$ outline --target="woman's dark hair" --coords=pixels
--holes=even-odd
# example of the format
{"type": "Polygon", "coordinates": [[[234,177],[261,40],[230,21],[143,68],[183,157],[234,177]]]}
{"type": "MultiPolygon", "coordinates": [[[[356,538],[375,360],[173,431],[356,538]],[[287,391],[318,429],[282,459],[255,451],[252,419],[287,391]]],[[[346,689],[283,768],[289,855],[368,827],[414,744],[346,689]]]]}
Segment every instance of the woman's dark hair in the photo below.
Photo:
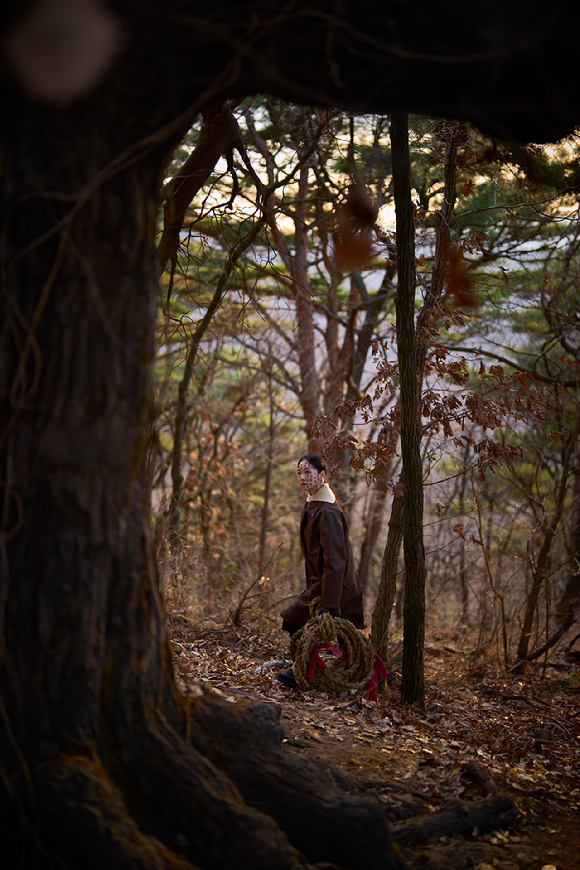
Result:
{"type": "Polygon", "coordinates": [[[297,466],[303,461],[307,461],[311,465],[319,472],[326,472],[326,468],[324,460],[319,456],[315,454],[309,454],[301,457],[298,461],[297,466]]]}

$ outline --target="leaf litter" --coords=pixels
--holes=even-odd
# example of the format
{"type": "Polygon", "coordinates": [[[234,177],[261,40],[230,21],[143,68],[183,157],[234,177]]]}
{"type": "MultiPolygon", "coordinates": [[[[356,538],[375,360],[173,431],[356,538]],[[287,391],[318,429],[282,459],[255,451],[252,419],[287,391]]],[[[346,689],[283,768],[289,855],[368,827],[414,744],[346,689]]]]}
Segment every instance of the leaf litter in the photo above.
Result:
{"type": "Polygon", "coordinates": [[[298,756],[313,756],[331,764],[349,791],[377,795],[394,830],[427,813],[443,813],[456,802],[481,802],[486,775],[500,794],[510,796],[517,808],[517,817],[509,826],[482,833],[444,835],[401,851],[410,865],[433,870],[460,868],[511,870],[578,870],[580,866],[580,678],[578,664],[556,661],[543,672],[538,668],[525,675],[510,675],[490,661],[482,661],[450,646],[448,637],[430,641],[425,660],[426,705],[402,704],[399,697],[400,675],[395,673],[377,704],[356,696],[335,697],[316,691],[286,690],[276,679],[276,673],[292,664],[286,655],[287,636],[280,631],[253,633],[243,627],[232,629],[193,627],[176,612],[168,620],[176,680],[182,692],[198,694],[209,689],[229,703],[251,700],[280,706],[285,751],[298,756]],[[476,772],[476,781],[465,772],[476,772]]]}

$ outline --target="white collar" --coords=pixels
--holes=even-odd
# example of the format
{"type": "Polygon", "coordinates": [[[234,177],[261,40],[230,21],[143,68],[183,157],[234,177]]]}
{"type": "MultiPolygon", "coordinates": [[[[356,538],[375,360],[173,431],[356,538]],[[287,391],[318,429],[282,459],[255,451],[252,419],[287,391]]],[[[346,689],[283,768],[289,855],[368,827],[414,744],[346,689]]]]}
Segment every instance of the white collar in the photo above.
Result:
{"type": "Polygon", "coordinates": [[[336,503],[336,498],[333,492],[327,483],[324,483],[322,487],[318,491],[312,495],[308,494],[307,499],[307,503],[313,501],[332,503],[336,503]]]}

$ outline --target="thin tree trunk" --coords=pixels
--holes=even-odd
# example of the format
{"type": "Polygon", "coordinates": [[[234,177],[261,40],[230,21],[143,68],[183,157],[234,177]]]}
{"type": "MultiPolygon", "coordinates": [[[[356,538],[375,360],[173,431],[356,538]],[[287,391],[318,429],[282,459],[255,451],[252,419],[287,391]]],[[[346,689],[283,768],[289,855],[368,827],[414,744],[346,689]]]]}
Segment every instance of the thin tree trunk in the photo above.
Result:
{"type": "MultiPolygon", "coordinates": [[[[300,376],[300,389],[299,398],[305,422],[305,431],[309,446],[309,452],[318,453],[321,447],[321,440],[313,436],[312,426],[320,411],[320,384],[316,363],[314,322],[311,303],[312,293],[308,271],[308,219],[309,171],[306,154],[304,155],[299,175],[298,191],[294,216],[295,244],[294,254],[291,253],[277,224],[274,212],[275,206],[275,197],[269,193],[266,200],[269,211],[268,222],[275,244],[292,275],[294,283],[294,293],[297,328],[297,340],[298,364],[300,376]]],[[[274,191],[275,186],[273,181],[269,190],[274,191]]],[[[269,155],[264,146],[263,155],[269,155]]]]}
{"type": "MultiPolygon", "coordinates": [[[[430,287],[423,306],[417,318],[416,361],[416,374],[418,385],[422,380],[428,345],[428,332],[423,328],[428,318],[436,309],[442,294],[447,261],[447,253],[456,200],[456,172],[458,143],[465,138],[464,128],[460,124],[452,125],[447,134],[447,143],[444,170],[444,198],[441,210],[437,216],[437,229],[434,267],[430,287]]],[[[394,498],[392,504],[388,535],[384,551],[381,581],[373,621],[373,644],[379,644],[383,650],[382,657],[386,659],[386,649],[383,645],[388,637],[388,626],[392,608],[396,595],[396,576],[398,565],[398,556],[402,538],[401,526],[404,509],[404,498],[394,498]]],[[[399,246],[399,241],[397,237],[397,251],[399,246]]],[[[401,478],[401,484],[404,479],[404,473],[401,478]]]]}
{"type": "Polygon", "coordinates": [[[362,543],[358,571],[359,580],[364,594],[367,589],[370,577],[374,550],[383,524],[383,517],[387,495],[386,491],[375,486],[371,491],[370,502],[368,509],[365,536],[362,543]]]}
{"type": "Polygon", "coordinates": [[[569,615],[571,607],[574,613],[580,608],[580,469],[579,465],[580,457],[577,450],[574,456],[575,466],[572,471],[574,478],[570,527],[571,525],[569,546],[570,562],[570,569],[567,581],[556,606],[556,618],[558,625],[564,624],[569,615]]]}
{"type": "Polygon", "coordinates": [[[301,388],[300,398],[305,420],[305,428],[309,443],[309,450],[315,454],[320,450],[320,440],[312,435],[313,422],[320,412],[319,395],[320,386],[315,357],[315,341],[314,322],[311,303],[312,293],[308,272],[308,229],[307,225],[309,184],[309,165],[302,165],[300,169],[296,211],[294,220],[295,234],[295,255],[292,266],[293,276],[296,288],[295,299],[298,335],[298,347],[301,388]]]}
{"type": "Polygon", "coordinates": [[[169,538],[174,549],[178,549],[181,541],[180,526],[180,505],[183,486],[183,476],[181,471],[183,444],[187,419],[187,402],[190,385],[199,348],[208,328],[228,289],[229,279],[238,259],[253,242],[266,223],[266,218],[263,214],[248,232],[230,252],[217,282],[213,297],[202,319],[197,326],[187,350],[183,375],[178,385],[178,395],[174,425],[174,436],[171,459],[171,469],[172,489],[169,512],[169,538]]]}
{"type": "Polygon", "coordinates": [[[400,549],[403,538],[403,521],[404,499],[402,495],[396,495],[393,499],[386,543],[383,555],[381,570],[381,580],[376,603],[372,618],[371,640],[374,649],[386,662],[388,657],[388,631],[392,610],[396,595],[396,581],[398,570],[400,549]]]}
{"type": "Polygon", "coordinates": [[[449,246],[456,201],[456,183],[458,142],[465,140],[465,131],[463,125],[456,124],[451,126],[447,134],[447,142],[444,166],[444,196],[442,206],[437,215],[436,245],[432,278],[426,296],[424,304],[417,318],[417,366],[418,376],[422,381],[429,340],[429,333],[424,327],[440,302],[443,290],[449,255],[449,246]]]}
{"type": "MultiPolygon", "coordinates": [[[[466,569],[466,550],[465,541],[462,535],[459,543],[460,549],[460,565],[459,578],[461,605],[461,632],[466,631],[469,625],[469,588],[466,569]]],[[[459,508],[462,518],[465,514],[465,500],[466,478],[465,474],[463,474],[460,481],[459,508]]],[[[464,452],[464,466],[465,468],[469,445],[466,444],[464,452]]]]}
{"type": "Polygon", "coordinates": [[[575,423],[574,429],[570,434],[563,449],[563,460],[553,513],[549,519],[545,518],[542,529],[542,542],[533,566],[532,575],[532,584],[528,597],[517,650],[518,663],[513,670],[517,673],[521,673],[525,668],[525,661],[528,655],[529,645],[540,592],[542,585],[546,581],[553,542],[562,517],[568,485],[568,481],[571,458],[576,449],[576,444],[580,428],[580,416],[578,416],[575,423]]]}
{"type": "MultiPolygon", "coordinates": [[[[358,574],[364,592],[367,586],[371,567],[372,557],[382,526],[387,493],[386,489],[391,477],[392,458],[382,474],[382,482],[385,489],[375,488],[371,497],[371,502],[368,512],[367,528],[361,551],[361,556],[358,574]]],[[[377,632],[382,637],[386,637],[388,633],[388,625],[393,601],[386,609],[386,602],[380,603],[382,594],[387,594],[387,600],[390,598],[383,585],[383,579],[385,575],[385,559],[388,552],[385,547],[381,572],[381,580],[375,610],[373,614],[373,626],[375,622],[375,616],[378,607],[381,614],[386,617],[386,623],[381,628],[377,622],[377,632]]],[[[388,446],[392,456],[395,452],[399,436],[398,432],[393,430],[389,435],[388,446]]],[[[396,583],[394,574],[391,582],[396,583]]]]}
{"type": "Polygon", "coordinates": [[[426,574],[423,538],[423,476],[419,411],[419,394],[415,324],[415,237],[414,212],[411,197],[410,162],[408,132],[408,115],[394,112],[391,122],[391,133],[396,220],[397,252],[397,270],[396,319],[401,401],[401,446],[404,482],[404,505],[403,542],[406,578],[404,608],[404,636],[401,697],[404,702],[424,702],[424,641],[425,619],[425,584],[426,574]]]}
{"type": "Polygon", "coordinates": [[[274,399],[271,370],[271,368],[268,372],[269,414],[269,421],[267,447],[266,454],[266,466],[260,529],[259,554],[259,575],[261,576],[265,568],[266,560],[266,554],[267,536],[269,521],[272,470],[274,455],[275,429],[275,414],[274,399]]]}

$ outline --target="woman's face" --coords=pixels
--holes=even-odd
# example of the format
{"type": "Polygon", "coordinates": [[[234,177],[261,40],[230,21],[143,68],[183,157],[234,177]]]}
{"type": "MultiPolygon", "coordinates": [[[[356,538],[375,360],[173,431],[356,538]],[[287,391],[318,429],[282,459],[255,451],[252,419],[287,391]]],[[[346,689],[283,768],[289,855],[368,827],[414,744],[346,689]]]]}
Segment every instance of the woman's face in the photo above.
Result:
{"type": "Polygon", "coordinates": [[[318,472],[307,460],[303,460],[298,464],[297,475],[298,481],[303,491],[307,492],[313,496],[323,485],[325,481],[325,471],[318,472]]]}

